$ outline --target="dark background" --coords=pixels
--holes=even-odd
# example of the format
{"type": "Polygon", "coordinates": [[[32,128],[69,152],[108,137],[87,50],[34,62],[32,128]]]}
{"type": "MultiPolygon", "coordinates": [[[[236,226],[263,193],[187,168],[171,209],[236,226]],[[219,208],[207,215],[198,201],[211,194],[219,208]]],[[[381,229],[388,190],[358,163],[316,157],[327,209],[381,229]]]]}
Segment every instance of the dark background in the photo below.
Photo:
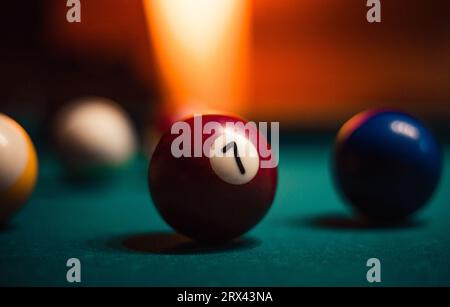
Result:
{"type": "MultiPolygon", "coordinates": [[[[251,29],[251,48],[248,111],[243,115],[251,119],[281,121],[281,127],[293,130],[335,130],[353,114],[371,107],[386,106],[397,107],[428,121],[440,129],[450,121],[450,5],[447,1],[437,0],[425,2],[417,0],[382,1],[382,24],[370,24],[365,20],[366,2],[357,0],[319,2],[277,1],[250,1],[251,29]]],[[[141,133],[153,118],[151,113],[164,99],[148,32],[141,0],[82,1],[82,24],[68,24],[65,19],[65,1],[43,0],[26,3],[10,1],[2,4],[0,63],[0,93],[0,110],[24,122],[32,122],[43,130],[59,106],[72,98],[89,95],[105,96],[116,100],[130,113],[141,133]]]]}

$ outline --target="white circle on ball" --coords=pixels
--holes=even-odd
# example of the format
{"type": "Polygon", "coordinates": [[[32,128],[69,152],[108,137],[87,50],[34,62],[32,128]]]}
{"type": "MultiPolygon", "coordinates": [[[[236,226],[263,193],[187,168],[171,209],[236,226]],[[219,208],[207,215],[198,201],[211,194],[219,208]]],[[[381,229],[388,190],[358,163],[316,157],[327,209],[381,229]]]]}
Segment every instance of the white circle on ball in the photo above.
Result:
{"type": "Polygon", "coordinates": [[[230,184],[240,185],[250,182],[256,175],[259,169],[260,161],[257,149],[253,143],[248,138],[243,135],[233,131],[229,131],[225,129],[222,134],[215,139],[211,147],[209,155],[210,163],[212,168],[219,178],[230,184]]]}

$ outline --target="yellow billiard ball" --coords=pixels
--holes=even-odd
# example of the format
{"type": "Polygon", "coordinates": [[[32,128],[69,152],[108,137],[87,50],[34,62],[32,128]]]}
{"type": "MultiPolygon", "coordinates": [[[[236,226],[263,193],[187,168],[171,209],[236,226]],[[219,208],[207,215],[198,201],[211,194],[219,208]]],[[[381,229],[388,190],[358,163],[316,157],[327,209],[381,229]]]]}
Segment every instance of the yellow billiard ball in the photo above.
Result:
{"type": "Polygon", "coordinates": [[[30,196],[34,188],[36,182],[38,170],[38,162],[36,152],[33,144],[27,132],[15,121],[9,117],[0,113],[0,225],[4,224],[10,216],[23,206],[30,196]]]}

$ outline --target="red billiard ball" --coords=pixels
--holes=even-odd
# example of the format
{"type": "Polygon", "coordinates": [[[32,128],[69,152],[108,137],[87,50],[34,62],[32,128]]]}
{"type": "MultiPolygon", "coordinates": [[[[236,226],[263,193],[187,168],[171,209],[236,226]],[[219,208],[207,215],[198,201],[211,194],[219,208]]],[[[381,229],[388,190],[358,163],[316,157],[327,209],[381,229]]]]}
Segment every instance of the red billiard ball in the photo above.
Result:
{"type": "Polygon", "coordinates": [[[179,122],[191,131],[189,138],[184,138],[190,141],[190,148],[184,148],[179,142],[182,133],[173,128],[163,135],[154,152],[149,169],[149,188],[155,206],[165,221],[178,232],[199,241],[222,242],[238,237],[247,232],[261,220],[271,206],[274,198],[277,182],[277,167],[261,167],[261,162],[271,158],[265,154],[261,155],[261,148],[270,149],[264,136],[258,131],[252,136],[248,130],[230,129],[229,124],[248,124],[245,120],[233,116],[219,115],[204,115],[199,117],[191,117],[179,122]],[[174,153],[174,148],[182,149],[185,154],[174,153]],[[216,124],[215,129],[204,129],[214,123],[216,124]]]}

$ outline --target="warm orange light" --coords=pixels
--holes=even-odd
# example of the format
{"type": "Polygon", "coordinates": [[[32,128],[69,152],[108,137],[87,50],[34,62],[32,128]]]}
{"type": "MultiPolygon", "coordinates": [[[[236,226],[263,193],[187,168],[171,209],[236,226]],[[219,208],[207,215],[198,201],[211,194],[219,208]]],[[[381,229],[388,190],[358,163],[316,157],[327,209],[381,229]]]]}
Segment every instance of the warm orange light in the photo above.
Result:
{"type": "Polygon", "coordinates": [[[363,122],[364,122],[370,117],[379,112],[381,112],[381,109],[377,110],[369,110],[363,111],[355,115],[346,122],[344,124],[340,129],[337,136],[337,140],[343,140],[347,138],[357,129],[361,126],[363,122]]]}
{"type": "Polygon", "coordinates": [[[249,2],[241,0],[144,0],[150,32],[161,75],[166,96],[179,107],[190,108],[190,101],[200,101],[209,109],[217,109],[239,113],[243,111],[247,102],[246,92],[249,37],[249,2]]]}

